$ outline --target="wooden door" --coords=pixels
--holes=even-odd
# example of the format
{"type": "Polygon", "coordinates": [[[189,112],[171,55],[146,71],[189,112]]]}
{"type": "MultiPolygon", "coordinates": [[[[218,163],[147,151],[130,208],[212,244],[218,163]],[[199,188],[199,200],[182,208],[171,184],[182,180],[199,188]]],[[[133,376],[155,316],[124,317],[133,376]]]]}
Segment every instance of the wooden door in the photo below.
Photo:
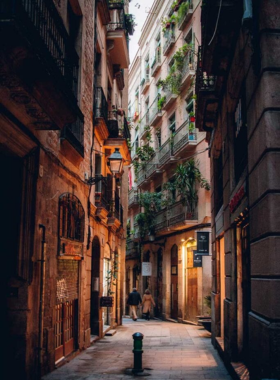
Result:
{"type": "Polygon", "coordinates": [[[72,300],[56,305],[55,310],[55,316],[56,320],[55,325],[55,362],[73,352],[75,347],[75,326],[77,305],[77,300],[72,300]]]}
{"type": "Polygon", "coordinates": [[[172,249],[171,250],[171,318],[176,319],[178,318],[178,249],[177,245],[173,245],[172,249]]]}
{"type": "Polygon", "coordinates": [[[187,308],[187,320],[189,320],[195,322],[197,321],[198,309],[198,304],[197,306],[198,301],[198,297],[197,274],[197,268],[189,268],[188,271],[188,287],[187,308]]]}

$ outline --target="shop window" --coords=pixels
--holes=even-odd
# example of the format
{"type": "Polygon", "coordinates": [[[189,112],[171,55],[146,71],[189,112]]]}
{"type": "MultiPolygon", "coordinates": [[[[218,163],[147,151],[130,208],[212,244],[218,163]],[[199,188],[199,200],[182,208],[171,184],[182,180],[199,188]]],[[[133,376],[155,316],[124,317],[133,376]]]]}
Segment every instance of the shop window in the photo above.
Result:
{"type": "Polygon", "coordinates": [[[84,240],[84,235],[85,215],[84,210],[81,203],[75,195],[68,193],[61,196],[59,200],[59,230],[60,238],[64,238],[76,241],[83,242],[84,240]]]}

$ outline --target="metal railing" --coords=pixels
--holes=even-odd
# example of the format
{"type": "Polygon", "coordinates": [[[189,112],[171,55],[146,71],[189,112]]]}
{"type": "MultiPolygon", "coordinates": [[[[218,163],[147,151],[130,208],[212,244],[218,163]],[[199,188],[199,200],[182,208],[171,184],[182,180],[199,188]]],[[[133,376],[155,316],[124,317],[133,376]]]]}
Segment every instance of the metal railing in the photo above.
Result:
{"type": "Polygon", "coordinates": [[[195,206],[192,210],[186,206],[182,200],[180,200],[171,205],[168,210],[168,224],[169,226],[188,220],[197,220],[198,216],[197,209],[195,206]]]}
{"type": "Polygon", "coordinates": [[[181,27],[187,17],[188,17],[189,11],[193,11],[193,4],[191,0],[186,1],[188,2],[189,6],[187,12],[183,13],[179,19],[178,17],[178,23],[177,21],[179,31],[181,27]]]}
{"type": "Polygon", "coordinates": [[[107,122],[108,116],[108,104],[102,87],[95,87],[94,96],[94,106],[95,118],[103,118],[105,122],[107,122]]]}
{"type": "Polygon", "coordinates": [[[162,111],[160,109],[159,111],[158,104],[158,100],[160,99],[160,95],[158,95],[154,100],[151,105],[149,109],[150,117],[149,121],[153,121],[153,120],[158,113],[162,111]]]}
{"type": "Polygon", "coordinates": [[[171,144],[170,137],[160,148],[158,154],[159,167],[160,166],[162,166],[171,156],[171,144]]]}
{"type": "Polygon", "coordinates": [[[189,125],[190,123],[188,118],[175,132],[173,137],[172,154],[176,154],[180,149],[186,145],[191,141],[196,142],[197,138],[197,134],[192,132],[190,134],[189,129],[189,125]]]}
{"type": "Polygon", "coordinates": [[[124,3],[123,1],[119,1],[109,0],[108,3],[109,9],[123,9],[124,7],[124,3]]]}
{"type": "Polygon", "coordinates": [[[73,94],[77,99],[77,92],[79,57],[74,47],[74,45],[54,4],[52,1],[30,0],[3,0],[0,5],[0,16],[1,22],[11,22],[12,19],[20,26],[21,33],[26,35],[31,42],[32,48],[40,52],[43,61],[48,64],[49,69],[58,70],[62,76],[66,84],[73,94]]]}
{"type": "Polygon", "coordinates": [[[157,48],[154,60],[151,65],[151,74],[152,76],[154,72],[158,65],[159,64],[161,64],[161,49],[162,48],[158,47],[157,48]]]}
{"type": "Polygon", "coordinates": [[[101,176],[103,178],[98,182],[96,183],[95,188],[95,204],[97,207],[101,207],[109,211],[109,206],[111,197],[109,196],[108,189],[107,179],[106,178],[101,176]]]}
{"type": "Polygon", "coordinates": [[[165,35],[166,39],[165,43],[163,47],[163,53],[164,55],[167,50],[168,50],[171,45],[175,43],[175,32],[171,31],[166,34],[165,35]]]}
{"type": "Polygon", "coordinates": [[[136,176],[137,180],[137,185],[140,186],[145,180],[146,179],[145,170],[141,169],[137,172],[136,176]]]}
{"type": "Polygon", "coordinates": [[[194,56],[191,52],[187,53],[184,59],[184,61],[182,69],[182,79],[191,72],[190,71],[190,70],[194,70],[194,56]]]}
{"type": "Polygon", "coordinates": [[[146,113],[144,115],[141,120],[139,132],[140,138],[145,132],[146,134],[146,127],[150,126],[149,125],[149,119],[150,121],[149,112],[149,108],[146,113]]]}
{"type": "Polygon", "coordinates": [[[128,205],[130,206],[134,204],[138,204],[139,200],[139,196],[137,190],[133,189],[129,191],[128,196],[128,205]]]}
{"type": "Polygon", "coordinates": [[[162,210],[157,213],[156,212],[155,221],[155,231],[166,228],[168,226],[167,217],[166,209],[162,210]]]}
{"type": "Polygon", "coordinates": [[[196,74],[196,80],[195,91],[198,96],[200,91],[201,92],[210,92],[215,90],[216,80],[216,76],[212,75],[209,75],[205,72],[203,72],[202,67],[202,55],[201,57],[202,51],[201,46],[199,46],[198,51],[198,58],[196,74]]]}
{"type": "Polygon", "coordinates": [[[110,111],[109,110],[108,115],[107,125],[109,133],[109,138],[120,138],[129,139],[129,141],[131,137],[126,117],[118,115],[117,115],[116,111],[110,111]]]}
{"type": "Polygon", "coordinates": [[[156,170],[158,166],[157,161],[157,156],[155,153],[154,156],[147,162],[146,167],[146,178],[149,178],[156,170]]]}

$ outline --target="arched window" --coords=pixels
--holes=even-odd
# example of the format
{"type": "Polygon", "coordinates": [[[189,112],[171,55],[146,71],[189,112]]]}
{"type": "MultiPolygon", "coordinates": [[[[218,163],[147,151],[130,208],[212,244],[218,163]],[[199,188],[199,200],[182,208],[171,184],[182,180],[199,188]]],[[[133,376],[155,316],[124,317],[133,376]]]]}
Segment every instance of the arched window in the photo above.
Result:
{"type": "Polygon", "coordinates": [[[84,241],[84,237],[85,215],[84,210],[81,203],[77,197],[69,193],[62,195],[59,200],[59,232],[60,238],[64,238],[82,242],[84,241]]]}

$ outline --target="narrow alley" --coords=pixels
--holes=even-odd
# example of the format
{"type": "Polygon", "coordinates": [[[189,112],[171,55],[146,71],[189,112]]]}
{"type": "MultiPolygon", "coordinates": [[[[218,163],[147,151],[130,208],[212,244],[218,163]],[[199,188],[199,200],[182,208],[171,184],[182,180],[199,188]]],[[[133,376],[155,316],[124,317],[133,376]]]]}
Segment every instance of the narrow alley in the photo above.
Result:
{"type": "Polygon", "coordinates": [[[217,352],[211,344],[211,334],[201,326],[188,325],[157,320],[146,321],[141,319],[134,323],[131,319],[123,318],[123,325],[118,327],[114,335],[104,337],[68,363],[44,377],[43,380],[86,380],[109,379],[129,379],[134,377],[125,374],[125,368],[133,368],[133,343],[132,334],[139,332],[144,333],[143,348],[143,367],[151,375],[140,377],[150,379],[183,379],[190,380],[203,379],[230,380],[231,378],[217,352]]]}

